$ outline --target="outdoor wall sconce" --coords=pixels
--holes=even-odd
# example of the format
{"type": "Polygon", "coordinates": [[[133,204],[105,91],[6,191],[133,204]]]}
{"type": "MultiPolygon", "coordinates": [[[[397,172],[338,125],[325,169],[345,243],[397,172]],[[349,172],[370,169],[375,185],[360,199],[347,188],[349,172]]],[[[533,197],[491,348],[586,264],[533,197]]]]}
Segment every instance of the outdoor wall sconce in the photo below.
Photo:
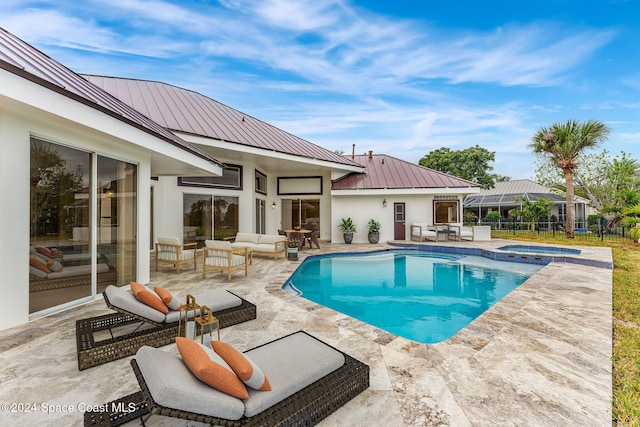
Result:
{"type": "Polygon", "coordinates": [[[382,205],[383,207],[387,207],[387,203],[386,199],[383,199],[382,205]]]}
{"type": "Polygon", "coordinates": [[[272,209],[276,209],[276,207],[277,207],[275,202],[276,201],[272,202],[272,209]]]}

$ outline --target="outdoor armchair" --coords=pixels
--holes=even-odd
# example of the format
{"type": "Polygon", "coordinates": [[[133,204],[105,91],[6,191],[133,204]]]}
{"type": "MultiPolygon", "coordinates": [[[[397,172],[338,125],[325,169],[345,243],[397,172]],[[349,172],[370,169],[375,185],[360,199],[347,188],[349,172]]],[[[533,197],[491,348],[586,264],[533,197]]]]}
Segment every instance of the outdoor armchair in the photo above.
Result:
{"type": "Polygon", "coordinates": [[[248,247],[241,247],[233,248],[229,241],[206,240],[203,250],[203,278],[205,278],[207,269],[212,269],[227,273],[228,281],[231,281],[232,271],[238,269],[244,268],[245,274],[245,278],[248,274],[248,266],[249,262],[247,258],[249,257],[248,247]]]}
{"type": "Polygon", "coordinates": [[[178,237],[158,237],[155,246],[155,270],[158,271],[159,264],[169,264],[176,268],[177,275],[179,274],[181,265],[186,264],[193,263],[194,269],[197,269],[196,262],[197,262],[196,253],[197,243],[192,243],[180,244],[178,237]]]}

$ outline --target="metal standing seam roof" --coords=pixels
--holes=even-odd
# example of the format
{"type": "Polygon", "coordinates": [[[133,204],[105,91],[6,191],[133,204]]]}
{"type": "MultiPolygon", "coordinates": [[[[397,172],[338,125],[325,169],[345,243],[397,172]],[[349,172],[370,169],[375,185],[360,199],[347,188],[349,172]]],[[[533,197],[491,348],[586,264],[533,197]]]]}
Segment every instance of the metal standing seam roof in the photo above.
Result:
{"type": "MultiPolygon", "coordinates": [[[[563,203],[567,201],[561,196],[555,193],[550,189],[531,180],[524,179],[522,180],[516,180],[500,182],[496,183],[494,188],[480,191],[478,194],[471,195],[466,198],[464,202],[464,207],[492,206],[507,205],[519,205],[518,197],[530,201],[535,201],[542,198],[548,199],[558,203],[563,203]]],[[[575,197],[576,202],[586,202],[583,198],[575,197]]]]}
{"type": "Polygon", "coordinates": [[[172,144],[201,158],[220,164],[221,163],[199,149],[143,115],[45,54],[4,29],[0,27],[0,68],[89,106],[172,144]]]}
{"type": "Polygon", "coordinates": [[[171,130],[178,131],[242,145],[288,154],[352,166],[359,165],[344,157],[219,102],[199,93],[162,82],[114,77],[83,75],[86,79],[151,119],[171,130]]]}
{"type": "Polygon", "coordinates": [[[355,155],[353,161],[366,168],[365,173],[351,173],[332,182],[332,190],[398,189],[421,188],[460,188],[479,187],[478,184],[393,157],[386,155],[355,155]]]}

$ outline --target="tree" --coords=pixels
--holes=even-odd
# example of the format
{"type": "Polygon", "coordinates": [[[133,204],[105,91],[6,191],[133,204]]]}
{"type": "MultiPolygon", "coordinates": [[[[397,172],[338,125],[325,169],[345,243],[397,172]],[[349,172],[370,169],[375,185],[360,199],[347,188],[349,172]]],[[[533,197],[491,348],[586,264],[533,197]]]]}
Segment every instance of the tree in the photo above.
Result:
{"type": "Polygon", "coordinates": [[[576,120],[569,120],[565,123],[553,123],[550,128],[542,127],[533,137],[530,147],[534,152],[548,157],[564,174],[566,191],[567,224],[566,233],[566,238],[574,238],[574,229],[575,225],[574,212],[574,171],[577,167],[578,156],[586,149],[595,147],[605,140],[610,132],[610,128],[601,121],[589,120],[583,123],[576,120]]]}
{"type": "MultiPolygon", "coordinates": [[[[623,152],[613,157],[605,150],[600,153],[584,153],[579,156],[577,162],[578,166],[574,172],[575,194],[588,199],[593,207],[602,212],[611,213],[610,217],[615,217],[620,214],[624,207],[637,204],[640,200],[636,200],[640,186],[640,163],[636,160],[631,158],[628,153],[623,152]]],[[[562,171],[547,159],[541,157],[537,163],[535,179],[539,183],[548,187],[565,191],[562,171]]]]}
{"type": "Polygon", "coordinates": [[[37,238],[47,232],[54,232],[58,234],[66,232],[70,210],[66,207],[72,207],[77,200],[76,195],[83,192],[83,181],[84,171],[80,168],[73,170],[68,169],[59,151],[46,144],[35,141],[31,143],[31,162],[30,175],[31,189],[30,193],[31,237],[37,238]]]}
{"type": "Polygon", "coordinates": [[[489,163],[495,161],[495,152],[491,152],[486,149],[476,145],[467,149],[459,150],[451,150],[445,147],[432,151],[419,160],[420,165],[426,167],[480,184],[485,190],[493,187],[497,179],[506,180],[509,178],[489,173],[494,169],[489,163]]]}
{"type": "Polygon", "coordinates": [[[544,218],[548,218],[554,202],[548,199],[541,198],[533,202],[520,197],[516,201],[520,203],[520,208],[516,208],[509,210],[509,215],[513,217],[520,217],[524,220],[530,222],[530,230],[533,231],[535,222],[544,218]]]}

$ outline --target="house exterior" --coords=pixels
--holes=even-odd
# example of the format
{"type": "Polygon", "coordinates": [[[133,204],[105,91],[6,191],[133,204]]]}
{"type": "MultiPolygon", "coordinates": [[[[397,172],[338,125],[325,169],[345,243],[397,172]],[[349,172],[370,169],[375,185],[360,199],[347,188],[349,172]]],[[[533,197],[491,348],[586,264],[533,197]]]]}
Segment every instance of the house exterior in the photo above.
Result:
{"type": "Polygon", "coordinates": [[[353,160],[365,168],[364,173],[352,173],[334,180],[332,187],[332,242],[342,242],[343,237],[337,226],[343,217],[351,217],[355,224],[357,231],[354,236],[353,243],[368,243],[367,223],[372,219],[380,222],[380,241],[410,240],[410,227],[412,223],[428,223],[433,225],[462,222],[462,202],[467,195],[479,193],[480,186],[472,182],[443,173],[387,155],[375,155],[369,151],[369,155],[352,156],[353,160]]]}
{"type": "Polygon", "coordinates": [[[297,224],[313,223],[319,228],[321,240],[331,240],[332,216],[331,179],[349,173],[361,173],[364,167],[348,158],[341,156],[196,92],[159,82],[97,76],[84,76],[91,82],[107,91],[143,114],[227,165],[221,178],[161,177],[154,184],[154,235],[180,236],[186,242],[196,238],[195,231],[204,232],[205,238],[229,238],[240,232],[275,234],[278,229],[291,229],[297,224]]]}
{"type": "Polygon", "coordinates": [[[198,93],[159,82],[87,75],[81,76],[4,30],[0,30],[0,170],[3,200],[0,206],[0,267],[3,271],[0,288],[6,301],[11,301],[0,315],[0,330],[97,298],[107,285],[126,286],[132,281],[148,283],[152,245],[158,236],[177,236],[184,242],[232,238],[237,232],[274,233],[299,224],[313,226],[320,230],[320,241],[343,242],[337,226],[342,217],[352,216],[359,227],[355,243],[366,243],[366,224],[370,218],[382,222],[381,240],[406,240],[410,222],[460,222],[462,198],[479,190],[475,184],[385,155],[341,156],[198,93]]]}
{"type": "MultiPolygon", "coordinates": [[[[533,202],[542,198],[550,200],[554,203],[550,214],[556,217],[559,223],[566,221],[566,198],[549,188],[527,179],[496,182],[494,188],[481,191],[477,194],[466,198],[464,204],[464,212],[473,212],[481,221],[489,211],[499,211],[503,221],[507,221],[509,217],[509,210],[520,207],[519,198],[533,202]]],[[[575,209],[576,227],[586,227],[586,220],[589,215],[597,213],[585,198],[575,197],[575,209]]]]}
{"type": "Polygon", "coordinates": [[[221,175],[223,166],[212,157],[163,128],[15,36],[0,28],[0,174],[2,201],[0,205],[0,291],[6,304],[0,315],[0,330],[28,321],[30,317],[46,314],[96,297],[107,284],[127,284],[132,280],[147,282],[149,278],[149,246],[137,242],[149,242],[151,238],[149,229],[151,176],[176,175],[221,175]],[[50,257],[36,251],[36,247],[44,252],[49,248],[59,249],[50,257]]]}

